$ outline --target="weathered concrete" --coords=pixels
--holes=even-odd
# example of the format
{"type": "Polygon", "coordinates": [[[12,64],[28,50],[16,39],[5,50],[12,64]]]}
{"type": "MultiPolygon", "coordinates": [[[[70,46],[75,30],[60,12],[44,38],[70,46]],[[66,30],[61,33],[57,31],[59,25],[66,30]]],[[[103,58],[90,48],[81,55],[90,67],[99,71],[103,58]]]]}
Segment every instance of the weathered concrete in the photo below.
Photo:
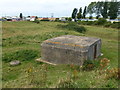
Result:
{"type": "Polygon", "coordinates": [[[58,37],[50,39],[49,39],[45,41],[41,44],[42,48],[41,55],[42,56],[41,59],[51,63],[58,64],[69,64],[82,65],[85,59],[86,60],[92,60],[98,57],[101,53],[100,54],[101,44],[101,39],[88,37],[77,36],[69,35],[65,35],[63,36],[58,37]]]}

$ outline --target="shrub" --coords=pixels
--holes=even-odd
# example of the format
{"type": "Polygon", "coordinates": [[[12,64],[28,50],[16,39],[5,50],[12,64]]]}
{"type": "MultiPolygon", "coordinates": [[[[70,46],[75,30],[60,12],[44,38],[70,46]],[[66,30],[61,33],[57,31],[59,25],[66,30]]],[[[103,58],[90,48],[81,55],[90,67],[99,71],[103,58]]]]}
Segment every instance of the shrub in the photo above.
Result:
{"type": "Polygon", "coordinates": [[[86,25],[93,25],[94,23],[94,21],[86,21],[86,25]]]}
{"type": "Polygon", "coordinates": [[[111,27],[112,24],[111,23],[107,23],[103,26],[106,27],[111,27]]]}
{"type": "Polygon", "coordinates": [[[94,25],[95,21],[78,21],[78,24],[89,25],[94,25]]]}
{"type": "Polygon", "coordinates": [[[38,20],[33,21],[38,24],[41,22],[38,20]]]}
{"type": "Polygon", "coordinates": [[[104,69],[105,68],[109,65],[110,62],[111,61],[106,58],[104,58],[100,60],[100,70],[104,69]]]}
{"type": "Polygon", "coordinates": [[[114,23],[110,25],[112,26],[110,27],[120,29],[120,22],[112,22],[114,23]]]}
{"type": "Polygon", "coordinates": [[[108,79],[112,79],[113,78],[118,80],[119,78],[120,80],[120,68],[113,68],[111,69],[107,69],[105,70],[106,78],[108,79]]]}
{"type": "Polygon", "coordinates": [[[55,21],[58,22],[60,21],[59,18],[56,18],[55,21]]]}
{"type": "Polygon", "coordinates": [[[97,60],[86,60],[83,64],[82,69],[86,71],[89,71],[99,67],[99,63],[101,63],[97,60]]]}
{"type": "Polygon", "coordinates": [[[107,20],[103,18],[99,18],[97,22],[96,21],[95,25],[104,25],[107,21],[107,20]]]}
{"type": "Polygon", "coordinates": [[[99,19],[100,15],[98,15],[97,14],[96,19],[99,19]]]}
{"type": "Polygon", "coordinates": [[[47,19],[42,19],[44,20],[40,20],[43,21],[51,21],[47,19]]]}
{"type": "Polygon", "coordinates": [[[68,21],[72,21],[72,17],[71,19],[69,16],[68,21]]]}
{"type": "Polygon", "coordinates": [[[66,25],[58,25],[59,28],[65,28],[63,29],[73,30],[81,33],[86,32],[86,28],[82,26],[77,25],[77,23],[73,22],[71,22],[66,25]]]}
{"type": "Polygon", "coordinates": [[[79,19],[78,24],[81,24],[86,25],[85,21],[80,21],[79,19]]]}
{"type": "Polygon", "coordinates": [[[32,50],[20,50],[18,51],[17,51],[13,53],[4,54],[2,60],[6,62],[9,62],[13,60],[18,60],[22,61],[31,60],[35,59],[38,55],[38,51],[32,50]]]}
{"type": "Polygon", "coordinates": [[[94,17],[90,16],[89,15],[89,19],[92,19],[94,17]]]}

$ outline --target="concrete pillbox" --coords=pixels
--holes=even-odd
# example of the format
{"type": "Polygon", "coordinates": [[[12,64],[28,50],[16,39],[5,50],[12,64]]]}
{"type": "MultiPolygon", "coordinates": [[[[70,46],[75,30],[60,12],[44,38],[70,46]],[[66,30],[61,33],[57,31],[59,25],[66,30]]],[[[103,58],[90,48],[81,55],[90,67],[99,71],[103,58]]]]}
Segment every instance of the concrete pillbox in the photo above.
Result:
{"type": "Polygon", "coordinates": [[[101,46],[101,39],[97,38],[88,37],[78,36],[68,35],[64,35],[62,36],[46,40],[41,44],[42,48],[41,49],[41,59],[48,62],[55,64],[69,64],[82,65],[84,62],[84,60],[91,60],[96,59],[99,55],[100,57],[101,51],[100,52],[101,46]]]}

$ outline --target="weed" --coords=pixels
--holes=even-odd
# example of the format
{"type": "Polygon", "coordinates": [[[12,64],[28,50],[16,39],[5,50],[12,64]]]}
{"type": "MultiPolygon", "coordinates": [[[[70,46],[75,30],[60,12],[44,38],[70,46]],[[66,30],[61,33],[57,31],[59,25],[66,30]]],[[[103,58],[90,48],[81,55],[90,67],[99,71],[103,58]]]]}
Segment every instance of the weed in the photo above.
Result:
{"type": "Polygon", "coordinates": [[[26,71],[27,77],[29,81],[30,84],[41,87],[46,86],[47,78],[47,65],[45,64],[43,64],[41,69],[39,70],[38,68],[38,70],[34,68],[36,67],[32,67],[30,66],[26,71]]]}
{"type": "Polygon", "coordinates": [[[59,82],[57,86],[55,87],[58,88],[78,88],[77,84],[71,79],[67,78],[65,79],[63,79],[59,80],[59,82]]]}
{"type": "Polygon", "coordinates": [[[108,58],[103,58],[102,60],[101,58],[100,65],[100,70],[101,70],[108,66],[110,61],[111,60],[106,59],[108,58]]]}
{"type": "Polygon", "coordinates": [[[78,71],[76,70],[74,70],[73,73],[73,78],[76,79],[77,79],[78,75],[78,71]]]}
{"type": "Polygon", "coordinates": [[[120,79],[119,75],[120,77],[120,68],[113,68],[111,69],[106,69],[105,72],[105,76],[106,74],[105,78],[108,79],[112,79],[113,78],[117,80],[120,79]]]}

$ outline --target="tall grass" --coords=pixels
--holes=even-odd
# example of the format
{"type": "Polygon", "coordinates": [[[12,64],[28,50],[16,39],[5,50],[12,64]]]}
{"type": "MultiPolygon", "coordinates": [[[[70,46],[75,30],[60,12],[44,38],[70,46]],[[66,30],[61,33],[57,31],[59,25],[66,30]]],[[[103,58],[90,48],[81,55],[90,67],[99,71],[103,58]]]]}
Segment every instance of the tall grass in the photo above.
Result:
{"type": "Polygon", "coordinates": [[[117,70],[115,69],[118,65],[118,30],[116,29],[110,28],[106,28],[99,26],[92,26],[84,25],[84,26],[87,30],[84,34],[79,32],[75,30],[70,30],[67,28],[61,28],[57,27],[58,25],[65,26],[67,25],[67,23],[55,22],[41,22],[37,24],[33,22],[3,22],[3,35],[2,39],[3,43],[3,57],[4,55],[3,62],[3,77],[2,79],[4,88],[41,88],[41,87],[45,88],[50,87],[48,88],[62,87],[71,88],[69,87],[76,88],[117,88],[118,86],[118,80],[115,79],[117,70]],[[62,65],[52,66],[47,64],[36,62],[35,61],[36,58],[40,58],[41,48],[40,44],[45,40],[51,38],[56,37],[63,35],[72,35],[85,36],[101,38],[102,42],[102,47],[101,51],[104,55],[98,58],[98,60],[100,60],[104,58],[106,58],[110,60],[108,67],[107,65],[108,71],[104,72],[105,68],[100,71],[102,72],[99,72],[99,68],[96,66],[100,66],[100,62],[87,62],[84,67],[75,66],[69,65],[62,65]],[[9,62],[5,62],[5,60],[10,61],[16,59],[17,59],[21,60],[22,64],[14,67],[9,66],[9,62]],[[95,66],[90,68],[86,66],[92,63],[95,66]],[[113,71],[113,73],[110,72],[113,71]]]}

